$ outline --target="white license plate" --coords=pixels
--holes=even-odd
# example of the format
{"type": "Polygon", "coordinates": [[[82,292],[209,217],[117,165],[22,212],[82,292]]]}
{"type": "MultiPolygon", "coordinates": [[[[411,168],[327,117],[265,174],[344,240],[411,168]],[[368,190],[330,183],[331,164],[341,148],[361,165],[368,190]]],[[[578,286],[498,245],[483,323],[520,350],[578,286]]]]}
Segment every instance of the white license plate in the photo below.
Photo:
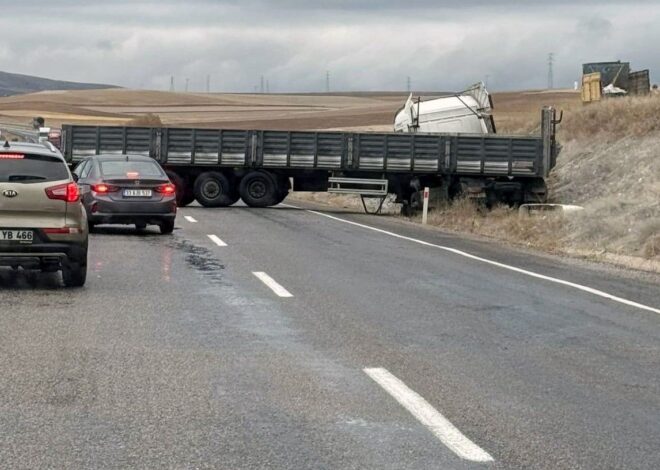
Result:
{"type": "Polygon", "coordinates": [[[4,230],[0,229],[0,241],[4,241],[24,243],[32,243],[34,238],[34,234],[32,230],[4,230]]]}
{"type": "Polygon", "coordinates": [[[146,190],[126,189],[123,193],[125,197],[151,197],[152,195],[152,190],[146,190]]]}

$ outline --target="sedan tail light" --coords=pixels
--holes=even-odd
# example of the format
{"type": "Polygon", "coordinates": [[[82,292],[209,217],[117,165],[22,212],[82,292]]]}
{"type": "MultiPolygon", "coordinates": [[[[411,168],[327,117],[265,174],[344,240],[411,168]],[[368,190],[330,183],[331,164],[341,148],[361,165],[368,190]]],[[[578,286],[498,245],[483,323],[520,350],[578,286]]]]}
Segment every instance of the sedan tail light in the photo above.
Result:
{"type": "Polygon", "coordinates": [[[80,197],[80,193],[77,183],[67,183],[51,187],[44,189],[49,199],[63,200],[67,202],[72,203],[79,201],[80,197]]]}
{"type": "Polygon", "coordinates": [[[103,183],[99,183],[101,184],[94,184],[90,186],[92,191],[96,193],[103,194],[111,193],[119,191],[120,188],[114,185],[103,183]]]}
{"type": "Polygon", "coordinates": [[[176,193],[176,188],[173,184],[169,183],[155,187],[155,191],[158,193],[168,195],[172,195],[176,193]]]}

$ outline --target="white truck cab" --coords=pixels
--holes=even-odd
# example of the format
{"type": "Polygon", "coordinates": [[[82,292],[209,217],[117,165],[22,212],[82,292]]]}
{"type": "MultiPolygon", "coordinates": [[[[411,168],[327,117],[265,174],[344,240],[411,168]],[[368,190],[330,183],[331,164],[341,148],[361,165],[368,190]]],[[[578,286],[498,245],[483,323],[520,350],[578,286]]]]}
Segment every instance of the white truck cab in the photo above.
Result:
{"type": "Polygon", "coordinates": [[[403,107],[396,113],[394,127],[395,132],[459,133],[480,134],[492,134],[496,132],[492,116],[492,104],[490,96],[483,83],[478,83],[460,93],[426,101],[414,100],[411,94],[403,107]]]}

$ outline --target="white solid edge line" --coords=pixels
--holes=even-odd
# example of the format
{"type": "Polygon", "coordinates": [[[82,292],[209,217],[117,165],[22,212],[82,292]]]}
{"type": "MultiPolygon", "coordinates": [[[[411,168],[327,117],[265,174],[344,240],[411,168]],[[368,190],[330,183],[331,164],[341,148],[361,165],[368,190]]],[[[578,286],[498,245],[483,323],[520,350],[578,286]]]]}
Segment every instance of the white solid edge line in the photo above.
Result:
{"type": "Polygon", "coordinates": [[[384,368],[366,368],[362,370],[394,398],[409,412],[426,427],[446,446],[457,455],[466,460],[477,462],[490,462],[494,460],[492,456],[464,435],[448,420],[421,396],[411,389],[399,379],[384,368]]]}
{"type": "Polygon", "coordinates": [[[191,216],[184,216],[184,219],[191,223],[197,223],[197,220],[191,216]]]}
{"type": "Polygon", "coordinates": [[[280,297],[289,298],[294,296],[271,277],[264,272],[254,272],[252,273],[277,295],[280,297]]]}
{"type": "Polygon", "coordinates": [[[344,219],[320,212],[306,209],[307,212],[345,223],[381,233],[386,235],[450,252],[468,258],[502,268],[532,277],[552,282],[570,287],[626,305],[640,309],[660,314],[660,309],[625,299],[593,288],[557,278],[551,277],[484,258],[453,248],[435,244],[374,227],[344,219]]]}
{"type": "Polygon", "coordinates": [[[215,235],[211,234],[209,235],[207,235],[210,240],[214,242],[217,246],[224,247],[228,246],[227,245],[225,242],[215,235]]]}

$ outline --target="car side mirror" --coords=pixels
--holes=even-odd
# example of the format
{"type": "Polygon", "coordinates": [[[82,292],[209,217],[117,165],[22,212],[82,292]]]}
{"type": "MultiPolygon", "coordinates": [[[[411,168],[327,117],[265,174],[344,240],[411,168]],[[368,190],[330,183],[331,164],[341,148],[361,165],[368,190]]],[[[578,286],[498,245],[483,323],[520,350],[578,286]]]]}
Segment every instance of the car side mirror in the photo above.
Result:
{"type": "Polygon", "coordinates": [[[73,173],[72,176],[75,183],[76,181],[76,184],[79,180],[79,176],[77,174],[73,173]]]}

